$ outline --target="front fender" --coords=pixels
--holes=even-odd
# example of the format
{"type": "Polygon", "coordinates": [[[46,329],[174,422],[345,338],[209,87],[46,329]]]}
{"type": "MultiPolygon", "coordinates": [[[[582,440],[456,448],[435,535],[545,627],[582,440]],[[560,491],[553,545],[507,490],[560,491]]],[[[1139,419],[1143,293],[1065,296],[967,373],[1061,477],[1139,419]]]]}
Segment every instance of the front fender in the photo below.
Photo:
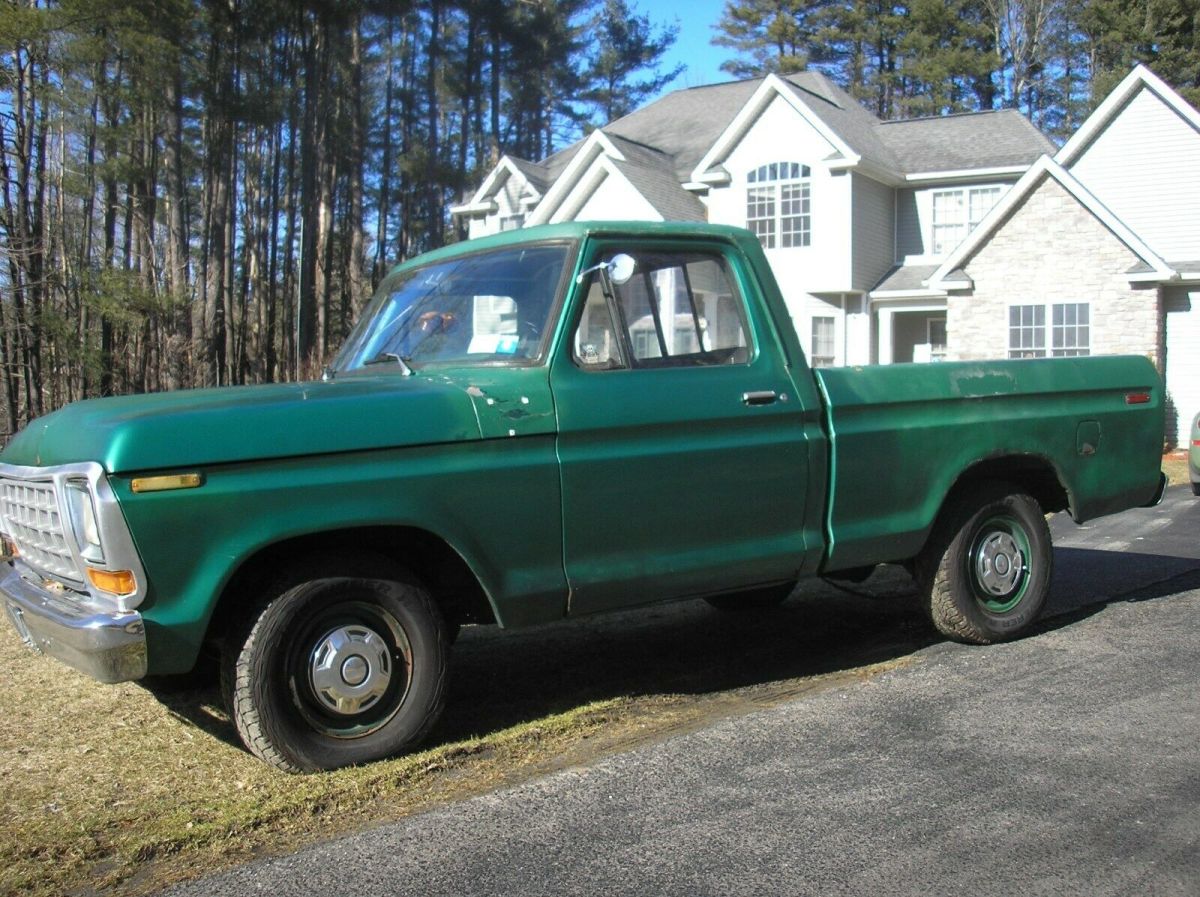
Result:
{"type": "Polygon", "coordinates": [[[130,476],[111,477],[148,577],[148,595],[140,609],[145,620],[151,674],[185,671],[194,663],[219,597],[243,563],[272,545],[295,538],[371,526],[411,526],[436,534],[458,552],[476,575],[501,625],[520,625],[560,618],[564,610],[567,586],[562,566],[561,500],[553,437],[549,435],[227,465],[204,470],[200,488],[134,494],[130,476]]]}

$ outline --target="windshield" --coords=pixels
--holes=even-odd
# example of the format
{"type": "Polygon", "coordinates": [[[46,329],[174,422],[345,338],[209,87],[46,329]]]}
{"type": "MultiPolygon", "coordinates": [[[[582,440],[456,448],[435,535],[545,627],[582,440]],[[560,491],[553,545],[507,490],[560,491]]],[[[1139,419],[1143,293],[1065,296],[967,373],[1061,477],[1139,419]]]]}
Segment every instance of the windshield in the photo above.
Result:
{"type": "Polygon", "coordinates": [[[394,273],[383,280],[332,366],[341,373],[377,363],[418,368],[430,363],[520,364],[538,357],[547,330],[570,246],[564,244],[513,247],[473,254],[394,273]]]}

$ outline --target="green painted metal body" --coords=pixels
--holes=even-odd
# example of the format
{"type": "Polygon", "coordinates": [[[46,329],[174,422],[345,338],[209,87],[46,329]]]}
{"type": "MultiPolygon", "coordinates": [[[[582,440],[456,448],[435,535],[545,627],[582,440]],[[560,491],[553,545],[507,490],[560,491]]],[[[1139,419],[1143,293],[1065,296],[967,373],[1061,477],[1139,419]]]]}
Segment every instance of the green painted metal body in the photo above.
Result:
{"type": "Polygon", "coordinates": [[[196,391],[80,402],[31,424],[0,456],[0,462],[30,466],[94,460],[107,469],[150,581],[143,605],[152,674],[182,671],[193,664],[221,595],[239,569],[273,546],[295,538],[373,527],[417,528],[448,543],[476,575],[501,625],[517,626],[661,600],[788,581],[804,575],[911,557],[920,550],[948,493],[975,465],[1006,456],[1045,462],[1065,488],[1078,521],[1147,502],[1157,487],[1163,416],[1161,382],[1146,359],[1108,358],[877,367],[810,372],[758,241],[745,230],[703,225],[604,223],[542,227],[450,247],[409,263],[416,266],[462,253],[532,242],[562,241],[570,246],[573,273],[626,248],[708,249],[723,256],[748,306],[752,347],[746,364],[589,372],[574,364],[570,345],[585,297],[569,278],[541,353],[531,364],[430,366],[409,377],[393,366],[325,382],[196,391]],[[137,474],[199,471],[201,488],[134,494],[129,484],[137,474]],[[767,390],[787,398],[761,406],[745,404],[744,394],[767,390]],[[1149,403],[1126,405],[1127,393],[1148,392],[1149,403]]]}
{"type": "Polygon", "coordinates": [[[1144,504],[1153,498],[1160,476],[1163,425],[1162,384],[1152,364],[1142,357],[1102,357],[888,366],[820,370],[815,374],[825,396],[834,465],[831,478],[826,569],[833,570],[908,558],[919,551],[948,492],[967,471],[997,459],[1012,459],[1020,465],[1050,467],[1067,493],[1073,518],[1078,522],[1144,504]],[[1148,395],[1145,403],[1127,405],[1127,395],[1148,395]]]}

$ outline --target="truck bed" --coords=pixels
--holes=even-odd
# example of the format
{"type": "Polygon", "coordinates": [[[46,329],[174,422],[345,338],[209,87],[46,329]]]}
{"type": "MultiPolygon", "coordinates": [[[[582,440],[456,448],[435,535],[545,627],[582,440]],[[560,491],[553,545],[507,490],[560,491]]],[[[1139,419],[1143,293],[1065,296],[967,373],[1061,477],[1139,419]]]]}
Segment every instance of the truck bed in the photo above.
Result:
{"type": "Polygon", "coordinates": [[[904,561],[919,552],[946,497],[961,479],[979,475],[1002,479],[1008,471],[1028,482],[1030,472],[1040,471],[1044,494],[1037,496],[1046,510],[1068,510],[1077,523],[1153,500],[1159,483],[1158,472],[1161,457],[1164,411],[1162,382],[1152,364],[1143,357],[1120,356],[877,366],[817,370],[813,373],[825,400],[825,427],[831,446],[826,521],[827,550],[823,570],[832,571],[876,563],[885,558],[904,561]]]}

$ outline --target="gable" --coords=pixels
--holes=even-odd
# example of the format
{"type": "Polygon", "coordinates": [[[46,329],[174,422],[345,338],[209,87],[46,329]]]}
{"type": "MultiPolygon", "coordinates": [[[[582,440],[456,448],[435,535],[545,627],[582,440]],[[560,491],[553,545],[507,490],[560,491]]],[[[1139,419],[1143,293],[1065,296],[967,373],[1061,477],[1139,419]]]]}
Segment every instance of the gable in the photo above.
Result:
{"type": "Polygon", "coordinates": [[[1084,343],[1090,354],[1130,353],[1158,357],[1158,289],[1152,284],[1132,284],[1126,272],[1139,261],[1139,255],[1057,177],[1044,177],[1012,207],[1003,225],[965,261],[965,271],[972,283],[969,293],[952,293],[948,301],[948,327],[957,358],[1006,357],[1011,347],[1012,308],[1019,306],[1045,307],[1044,344],[1050,348],[1054,324],[1049,305],[1087,305],[1090,327],[1084,343]]]}
{"type": "MultiPolygon", "coordinates": [[[[1143,240],[1081,184],[1073,175],[1048,156],[1042,156],[984,217],[978,226],[946,258],[930,280],[930,286],[941,289],[962,288],[959,272],[966,263],[991,242],[1009,240],[1008,227],[1013,216],[1045,182],[1054,181],[1069,200],[1070,212],[1075,213],[1074,205],[1088,213],[1116,239],[1123,243],[1135,256],[1136,261],[1126,272],[1129,280],[1154,281],[1172,276],[1172,270],[1143,240]]],[[[1041,241],[1029,244],[1031,252],[1066,256],[1068,251],[1062,238],[1062,229],[1050,222],[1041,241]]]]}
{"type": "Polygon", "coordinates": [[[1115,214],[1137,232],[1156,253],[1168,260],[1200,258],[1200,128],[1147,87],[1143,87],[1123,104],[1070,162],[1070,172],[1115,214]]]}
{"type": "Polygon", "coordinates": [[[745,183],[747,173],[764,164],[783,160],[796,161],[813,166],[817,163],[839,155],[837,147],[781,97],[776,97],[757,117],[744,134],[729,151],[722,163],[736,183],[745,183]]]}
{"type": "Polygon", "coordinates": [[[1128,286],[1126,272],[1140,261],[1139,256],[1054,178],[1046,177],[1011,209],[1002,226],[960,265],[976,283],[988,277],[1009,284],[1014,292],[1035,295],[1038,289],[1059,281],[1077,281],[1084,270],[1098,269],[1105,278],[1128,286]]]}
{"type": "Polygon", "coordinates": [[[857,164],[859,157],[822,119],[815,115],[795,92],[775,75],[768,75],[748,102],[718,138],[693,171],[693,181],[719,183],[727,182],[727,173],[734,155],[745,156],[748,142],[750,153],[771,156],[775,160],[785,157],[800,158],[798,152],[805,152],[804,160],[837,160],[845,165],[857,164]],[[794,146],[788,141],[794,138],[803,142],[800,146],[794,146]]]}
{"type": "Polygon", "coordinates": [[[575,183],[572,189],[563,198],[549,219],[551,223],[576,220],[628,220],[663,221],[663,217],[616,166],[610,158],[600,158],[575,183]]]}

